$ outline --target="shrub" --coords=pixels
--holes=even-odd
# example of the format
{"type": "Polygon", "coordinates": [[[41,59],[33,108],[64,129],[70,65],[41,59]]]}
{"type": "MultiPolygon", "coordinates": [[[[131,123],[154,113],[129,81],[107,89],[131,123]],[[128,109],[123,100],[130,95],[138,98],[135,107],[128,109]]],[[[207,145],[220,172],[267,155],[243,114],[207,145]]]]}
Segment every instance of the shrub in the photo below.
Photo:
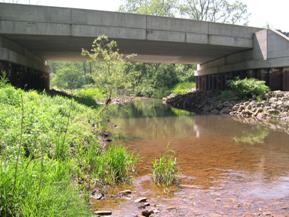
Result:
{"type": "Polygon", "coordinates": [[[157,185],[161,185],[168,186],[175,184],[177,180],[177,167],[176,158],[170,154],[168,153],[167,153],[163,155],[158,159],[156,159],[153,163],[153,180],[157,185]]]}
{"type": "Polygon", "coordinates": [[[259,97],[264,97],[266,93],[267,93],[271,90],[270,89],[267,85],[266,87],[265,81],[255,80],[257,79],[251,78],[247,78],[240,80],[241,79],[231,80],[228,83],[229,85],[232,89],[235,92],[242,98],[249,98],[254,96],[259,97]]]}
{"type": "Polygon", "coordinates": [[[117,184],[124,183],[130,181],[131,174],[134,172],[134,168],[137,161],[136,157],[128,151],[125,147],[122,146],[112,145],[104,154],[97,156],[96,161],[96,166],[95,171],[96,175],[100,180],[101,181],[106,184],[117,184]]]}
{"type": "Polygon", "coordinates": [[[179,84],[175,85],[173,89],[171,89],[171,93],[174,94],[185,94],[191,91],[196,88],[196,86],[195,82],[183,82],[181,83],[177,83],[179,84]]]}

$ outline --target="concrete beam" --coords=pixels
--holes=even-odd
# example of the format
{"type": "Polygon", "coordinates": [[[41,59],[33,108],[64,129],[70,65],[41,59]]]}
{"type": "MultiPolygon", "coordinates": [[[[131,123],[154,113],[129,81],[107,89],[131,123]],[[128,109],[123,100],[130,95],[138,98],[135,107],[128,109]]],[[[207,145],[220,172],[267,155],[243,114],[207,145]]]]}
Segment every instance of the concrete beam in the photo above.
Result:
{"type": "Polygon", "coordinates": [[[155,62],[162,62],[167,58],[176,63],[197,63],[204,62],[234,53],[253,48],[253,42],[252,35],[261,29],[257,28],[223,24],[181,19],[112,12],[54,7],[10,4],[0,3],[0,34],[16,42],[30,51],[47,59],[62,57],[71,58],[79,57],[82,48],[88,48],[91,44],[94,38],[101,34],[105,34],[118,42],[122,52],[127,53],[138,53],[138,61],[155,62]]]}

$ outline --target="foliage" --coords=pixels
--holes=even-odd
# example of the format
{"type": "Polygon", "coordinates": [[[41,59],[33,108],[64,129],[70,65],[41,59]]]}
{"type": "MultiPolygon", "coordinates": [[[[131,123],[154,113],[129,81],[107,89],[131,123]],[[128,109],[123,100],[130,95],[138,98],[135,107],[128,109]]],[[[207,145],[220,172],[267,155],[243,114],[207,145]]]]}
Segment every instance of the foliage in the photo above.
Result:
{"type": "Polygon", "coordinates": [[[244,79],[237,79],[228,81],[228,83],[232,90],[241,97],[244,98],[249,98],[254,96],[259,97],[264,97],[266,93],[267,93],[271,90],[270,89],[265,83],[265,81],[261,81],[253,78],[246,78],[244,79]]]}
{"type": "Polygon", "coordinates": [[[146,96],[150,97],[161,98],[169,94],[170,94],[170,89],[175,85],[180,82],[186,81],[190,81],[194,80],[194,66],[190,65],[170,64],[131,64],[126,66],[126,70],[130,79],[131,87],[128,92],[138,96],[146,96]]]}
{"type": "Polygon", "coordinates": [[[177,179],[176,174],[177,176],[177,165],[176,158],[173,156],[168,152],[167,152],[158,159],[156,159],[153,163],[153,181],[158,185],[163,185],[168,186],[172,185],[176,183],[177,179]]]}
{"type": "Polygon", "coordinates": [[[237,0],[181,0],[179,6],[179,10],[180,14],[186,17],[197,20],[215,22],[234,24],[247,24],[249,15],[247,5],[241,1],[237,0]]]}
{"type": "Polygon", "coordinates": [[[184,83],[179,83],[172,88],[171,93],[174,94],[185,94],[191,91],[196,88],[196,86],[195,82],[182,82],[184,83]]]}
{"type": "Polygon", "coordinates": [[[117,184],[121,183],[128,182],[133,171],[137,160],[136,157],[128,152],[127,149],[122,146],[118,146],[114,145],[114,146],[109,147],[109,149],[102,155],[97,156],[96,161],[96,167],[94,171],[99,179],[104,181],[105,183],[110,184],[117,184]]]}
{"type": "Polygon", "coordinates": [[[241,1],[237,0],[149,0],[145,1],[139,0],[124,0],[119,10],[122,11],[143,14],[162,16],[177,17],[175,16],[188,18],[196,20],[215,22],[235,24],[247,24],[249,15],[247,5],[241,1]]]}
{"type": "Polygon", "coordinates": [[[133,13],[144,14],[154,15],[161,16],[167,16],[174,17],[176,13],[177,5],[175,0],[149,0],[145,1],[141,0],[126,0],[123,5],[121,5],[119,10],[121,11],[133,13]]]}
{"type": "Polygon", "coordinates": [[[75,89],[83,87],[85,85],[94,83],[91,77],[91,76],[87,71],[86,67],[85,62],[81,64],[81,63],[77,62],[73,63],[67,62],[50,62],[49,64],[53,72],[51,81],[52,85],[52,87],[56,87],[62,89],[75,89]]]}
{"type": "Polygon", "coordinates": [[[130,57],[124,57],[124,55],[120,54],[116,41],[110,40],[105,35],[101,35],[94,40],[91,50],[83,50],[82,55],[89,58],[93,63],[97,62],[97,67],[99,68],[95,68],[92,75],[94,80],[97,87],[103,89],[107,97],[107,99],[111,99],[112,95],[116,95],[122,90],[126,89],[127,85],[128,85],[125,72],[125,65],[126,61],[125,60],[130,57]]]}
{"type": "MultiPolygon", "coordinates": [[[[78,180],[84,180],[84,178],[97,179],[104,182],[107,177],[92,175],[97,174],[96,165],[100,155],[107,155],[105,151],[101,150],[96,133],[103,127],[104,121],[101,117],[98,108],[92,109],[67,98],[57,96],[52,97],[32,91],[24,92],[5,83],[0,83],[0,189],[0,216],[91,216],[84,195],[86,194],[82,186],[76,184],[78,180]],[[78,193],[82,190],[83,194],[78,193]]],[[[119,162],[123,153],[116,153],[110,157],[110,162],[119,162]]],[[[127,179],[126,174],[122,171],[123,176],[121,181],[127,179]]]]}

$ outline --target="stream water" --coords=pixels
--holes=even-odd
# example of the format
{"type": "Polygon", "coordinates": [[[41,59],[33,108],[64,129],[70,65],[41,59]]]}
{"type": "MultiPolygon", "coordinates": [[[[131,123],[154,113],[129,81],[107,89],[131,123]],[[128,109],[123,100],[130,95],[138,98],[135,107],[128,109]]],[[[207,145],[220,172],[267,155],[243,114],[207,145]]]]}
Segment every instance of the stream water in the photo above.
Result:
{"type": "Polygon", "coordinates": [[[112,210],[113,216],[130,217],[136,216],[141,213],[133,199],[141,197],[147,197],[151,205],[149,209],[157,211],[153,216],[163,216],[167,217],[174,216],[289,216],[289,135],[281,132],[270,130],[261,126],[243,124],[228,117],[218,116],[199,116],[169,107],[156,100],[147,100],[126,105],[113,107],[111,111],[114,122],[118,126],[114,131],[115,136],[132,151],[139,155],[140,161],[137,167],[137,174],[131,186],[118,186],[115,192],[129,187],[133,192],[131,199],[113,199],[94,203],[95,208],[112,210]],[[173,150],[176,156],[180,178],[180,186],[166,189],[155,186],[152,182],[151,177],[152,161],[168,149],[173,150]]]}

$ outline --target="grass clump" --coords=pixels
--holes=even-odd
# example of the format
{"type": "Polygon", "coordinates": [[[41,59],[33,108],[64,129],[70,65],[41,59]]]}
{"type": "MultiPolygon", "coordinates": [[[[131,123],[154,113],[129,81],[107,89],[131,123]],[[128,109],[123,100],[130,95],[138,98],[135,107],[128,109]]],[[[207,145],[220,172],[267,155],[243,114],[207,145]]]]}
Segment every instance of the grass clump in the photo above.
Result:
{"type": "Polygon", "coordinates": [[[191,91],[196,88],[196,83],[194,82],[181,82],[183,83],[179,83],[172,88],[171,91],[172,94],[185,94],[191,91]]]}
{"type": "Polygon", "coordinates": [[[176,159],[174,156],[167,152],[158,159],[156,159],[153,163],[153,180],[155,184],[159,185],[170,186],[176,184],[177,180],[177,164],[176,159]]]}
{"type": "Polygon", "coordinates": [[[96,176],[106,184],[118,184],[122,183],[129,182],[132,174],[134,172],[136,161],[137,163],[137,158],[126,149],[125,147],[117,145],[112,145],[114,146],[109,147],[107,151],[104,154],[97,156],[96,161],[96,166],[95,170],[96,176]]]}
{"type": "Polygon", "coordinates": [[[265,81],[261,81],[253,78],[244,78],[246,79],[242,79],[230,80],[228,83],[230,88],[238,95],[242,98],[250,98],[255,96],[256,97],[263,98],[267,92],[268,93],[270,90],[270,89],[265,83],[265,81]]]}

